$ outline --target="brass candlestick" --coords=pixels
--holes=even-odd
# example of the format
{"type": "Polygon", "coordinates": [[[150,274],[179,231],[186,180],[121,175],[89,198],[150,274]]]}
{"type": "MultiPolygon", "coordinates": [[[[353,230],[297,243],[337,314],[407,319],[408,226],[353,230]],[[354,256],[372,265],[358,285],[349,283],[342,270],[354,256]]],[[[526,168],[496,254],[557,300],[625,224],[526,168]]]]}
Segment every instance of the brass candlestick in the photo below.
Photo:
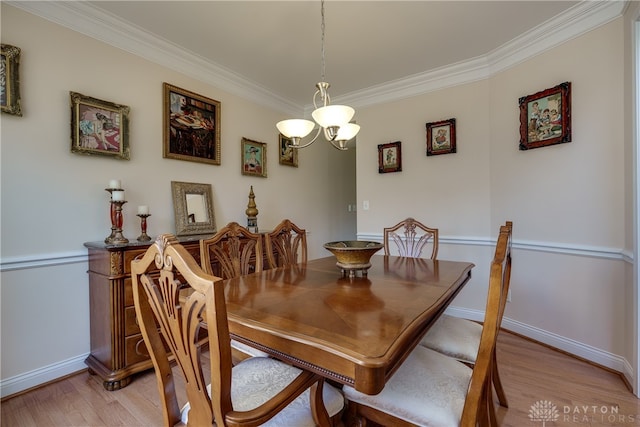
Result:
{"type": "Polygon", "coordinates": [[[137,241],[143,242],[150,241],[151,237],[147,235],[146,230],[147,232],[147,217],[151,216],[151,214],[137,214],[137,216],[141,218],[141,235],[137,237],[137,241]]]}

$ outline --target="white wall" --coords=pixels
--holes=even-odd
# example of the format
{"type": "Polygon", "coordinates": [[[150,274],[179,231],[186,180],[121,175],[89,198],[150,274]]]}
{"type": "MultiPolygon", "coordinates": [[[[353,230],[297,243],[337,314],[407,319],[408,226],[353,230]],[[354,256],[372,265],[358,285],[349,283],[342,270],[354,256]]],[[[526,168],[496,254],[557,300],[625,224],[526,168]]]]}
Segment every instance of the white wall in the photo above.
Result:
{"type": "MultiPolygon", "coordinates": [[[[410,215],[441,230],[440,258],[474,261],[473,279],[456,300],[452,313],[480,319],[486,296],[486,276],[498,225],[509,219],[514,220],[513,298],[507,309],[506,327],[622,372],[631,379],[637,355],[627,341],[638,342],[630,323],[635,322],[634,305],[626,302],[632,292],[630,218],[629,164],[625,162],[624,128],[631,125],[623,94],[630,89],[624,77],[623,24],[621,18],[491,77],[412,98],[358,109],[359,136],[356,163],[359,238],[379,239],[383,228],[410,215]],[[573,143],[518,152],[518,98],[565,81],[573,83],[573,143]],[[425,157],[425,122],[457,118],[458,153],[425,157]],[[377,174],[377,144],[402,141],[403,172],[377,174]],[[361,210],[363,200],[369,200],[370,210],[361,210]]],[[[82,368],[89,346],[85,240],[103,240],[109,233],[107,182],[114,177],[122,180],[129,202],[125,207],[125,235],[133,239],[139,232],[135,206],[143,204],[150,206],[149,234],[174,231],[170,180],[212,183],[217,224],[235,220],[243,223],[249,186],[254,185],[260,229],[269,228],[286,216],[310,230],[309,246],[312,259],[325,254],[321,243],[343,237],[334,220],[344,215],[344,202],[332,203],[342,193],[326,183],[349,179],[346,166],[333,164],[336,158],[328,147],[319,143],[300,153],[300,168],[283,167],[277,163],[277,133],[272,126],[283,114],[162,67],[2,4],[2,42],[22,47],[21,83],[24,117],[1,115],[1,296],[2,396],[82,368]],[[222,102],[222,166],[162,159],[162,81],[217,99],[222,102]],[[132,161],[71,155],[69,132],[69,90],[131,107],[132,161]],[[244,137],[268,143],[268,180],[240,175],[240,138],[244,137]]]]}
{"type": "Polygon", "coordinates": [[[319,143],[299,152],[299,168],[278,165],[278,134],[274,124],[284,118],[282,114],[152,63],[2,3],[2,42],[22,48],[20,71],[23,117],[2,114],[1,119],[1,253],[2,259],[1,296],[2,396],[85,367],[83,361],[89,351],[87,257],[83,242],[101,241],[110,234],[109,196],[105,189],[110,179],[121,179],[128,202],[124,207],[124,235],[131,240],[140,235],[140,220],[135,216],[138,205],[148,205],[152,215],[148,220],[148,234],[175,232],[170,182],[174,180],[212,184],[216,222],[219,228],[231,220],[245,224],[249,189],[253,185],[260,229],[267,230],[286,217],[307,229],[310,259],[327,255],[322,243],[342,238],[343,230],[332,228],[330,212],[345,208],[356,197],[352,194],[342,201],[324,183],[335,173],[341,176],[351,160],[347,157],[328,160],[332,149],[326,144],[319,143]],[[221,132],[222,164],[218,166],[162,158],[162,82],[167,82],[221,102],[221,132]],[[130,107],[130,161],[70,153],[70,91],[130,107]],[[241,137],[267,143],[267,179],[241,175],[241,137]]]}
{"type": "Polygon", "coordinates": [[[383,228],[409,216],[440,229],[442,249],[438,257],[470,260],[476,263],[472,279],[455,302],[452,312],[480,319],[486,298],[487,267],[498,228],[505,220],[513,220],[515,245],[511,301],[508,305],[504,326],[630,375],[633,355],[626,342],[634,339],[629,325],[634,317],[625,301],[631,278],[625,275],[628,225],[625,221],[625,199],[632,196],[625,184],[624,140],[623,19],[618,19],[483,80],[359,110],[360,138],[371,142],[358,148],[357,189],[359,204],[368,199],[371,210],[358,213],[358,236],[373,238],[381,236],[383,228]],[[567,81],[572,82],[572,139],[570,143],[524,151],[519,151],[519,98],[567,81]],[[457,153],[426,157],[425,123],[456,117],[457,153]],[[403,172],[377,174],[377,144],[402,141],[403,172]]]}

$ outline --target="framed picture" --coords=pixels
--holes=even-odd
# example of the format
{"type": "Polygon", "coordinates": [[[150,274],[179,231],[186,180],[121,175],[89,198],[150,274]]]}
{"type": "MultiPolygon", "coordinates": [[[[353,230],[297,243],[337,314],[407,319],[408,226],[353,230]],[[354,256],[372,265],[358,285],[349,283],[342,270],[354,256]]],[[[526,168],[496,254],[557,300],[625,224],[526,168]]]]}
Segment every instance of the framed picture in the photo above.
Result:
{"type": "Polygon", "coordinates": [[[20,83],[19,74],[20,48],[2,43],[0,55],[0,103],[1,111],[7,113],[15,115],[22,116],[19,84],[20,83]]]}
{"type": "Polygon", "coordinates": [[[456,121],[455,117],[450,119],[428,123],[426,123],[426,134],[427,148],[426,152],[427,156],[452,153],[456,153],[456,131],[455,129],[456,121]]]}
{"type": "Polygon", "coordinates": [[[71,110],[71,152],[92,155],[104,155],[126,160],[130,160],[129,133],[129,107],[93,98],[74,92],[70,92],[71,110]]]}
{"type": "Polygon", "coordinates": [[[520,139],[519,150],[525,150],[563,143],[571,142],[571,82],[564,82],[559,85],[519,99],[520,117],[520,139]]]}
{"type": "Polygon", "coordinates": [[[267,177],[266,163],[267,159],[266,148],[267,144],[251,140],[246,138],[242,138],[241,146],[242,154],[242,175],[249,175],[261,177],[267,177]]]}
{"type": "Polygon", "coordinates": [[[298,149],[291,148],[292,139],[288,138],[281,134],[279,134],[279,164],[296,167],[298,167],[298,149]]]}
{"type": "Polygon", "coordinates": [[[398,172],[402,170],[401,141],[378,145],[378,153],[379,173],[398,172]]]}
{"type": "Polygon", "coordinates": [[[220,102],[171,85],[163,82],[163,136],[164,140],[163,151],[163,157],[167,158],[220,165],[221,161],[220,130],[220,121],[221,107],[220,102]]]}

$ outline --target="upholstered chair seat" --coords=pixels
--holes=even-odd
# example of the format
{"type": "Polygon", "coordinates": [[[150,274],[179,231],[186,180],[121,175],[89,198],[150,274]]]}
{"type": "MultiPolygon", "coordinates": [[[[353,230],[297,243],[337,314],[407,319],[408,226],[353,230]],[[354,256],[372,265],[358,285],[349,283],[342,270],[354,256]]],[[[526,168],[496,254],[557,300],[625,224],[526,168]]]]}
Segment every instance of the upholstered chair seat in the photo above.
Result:
{"type": "Polygon", "coordinates": [[[382,392],[377,395],[368,395],[357,391],[348,385],[343,388],[344,396],[350,401],[370,407],[404,421],[421,426],[436,427],[455,427],[459,426],[472,373],[472,369],[447,356],[418,345],[387,383],[382,392]]]}
{"type": "Polygon", "coordinates": [[[482,332],[482,325],[473,321],[448,315],[443,315],[430,329],[420,343],[421,345],[447,355],[465,363],[471,364],[475,363],[482,332]]]}
{"type": "MultiPolygon", "coordinates": [[[[231,399],[234,410],[239,411],[249,411],[265,403],[288,385],[300,374],[301,370],[273,359],[260,357],[253,357],[242,361],[232,368],[232,376],[231,399]]],[[[310,393],[308,389],[293,401],[281,412],[264,424],[264,426],[301,427],[316,427],[311,412],[310,393]]],[[[325,383],[323,387],[323,398],[326,409],[331,418],[342,411],[345,405],[344,397],[340,391],[330,385],[325,383]]],[[[181,410],[181,419],[183,423],[187,424],[191,404],[187,403],[181,410]]],[[[206,388],[211,397],[211,385],[206,388]]]]}

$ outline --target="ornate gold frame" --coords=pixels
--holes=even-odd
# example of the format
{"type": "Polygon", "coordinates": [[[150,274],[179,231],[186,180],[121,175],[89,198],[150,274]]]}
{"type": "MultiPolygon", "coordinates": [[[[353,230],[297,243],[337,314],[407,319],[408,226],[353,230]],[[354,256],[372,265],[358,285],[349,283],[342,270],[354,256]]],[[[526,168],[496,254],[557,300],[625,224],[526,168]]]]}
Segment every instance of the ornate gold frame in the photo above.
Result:
{"type": "Polygon", "coordinates": [[[1,69],[0,78],[3,94],[2,93],[1,111],[12,115],[22,116],[21,107],[21,103],[19,85],[20,81],[19,76],[19,65],[21,48],[9,45],[2,44],[0,58],[2,64],[1,69]]]}
{"type": "Polygon", "coordinates": [[[279,134],[279,164],[289,166],[298,167],[298,149],[293,148],[290,146],[292,143],[292,139],[288,138],[281,134],[279,134]]]}
{"type": "Polygon", "coordinates": [[[267,144],[260,142],[251,140],[243,137],[241,143],[241,170],[243,175],[247,175],[267,178],[267,144]]]}
{"type": "Polygon", "coordinates": [[[221,102],[163,82],[163,157],[167,158],[220,165],[221,161],[220,129],[221,121],[221,102]]]}
{"type": "Polygon", "coordinates": [[[130,160],[129,131],[129,116],[130,108],[127,106],[101,100],[74,92],[70,92],[71,116],[71,153],[108,156],[123,160],[130,160]]]}
{"type": "Polygon", "coordinates": [[[216,230],[211,184],[206,184],[183,182],[171,181],[175,220],[176,235],[214,234],[216,230]],[[199,202],[195,207],[191,206],[191,210],[199,208],[203,211],[198,214],[190,210],[189,196],[195,196],[196,200],[200,198],[199,202]],[[197,217],[202,215],[202,219],[197,217]]]}

